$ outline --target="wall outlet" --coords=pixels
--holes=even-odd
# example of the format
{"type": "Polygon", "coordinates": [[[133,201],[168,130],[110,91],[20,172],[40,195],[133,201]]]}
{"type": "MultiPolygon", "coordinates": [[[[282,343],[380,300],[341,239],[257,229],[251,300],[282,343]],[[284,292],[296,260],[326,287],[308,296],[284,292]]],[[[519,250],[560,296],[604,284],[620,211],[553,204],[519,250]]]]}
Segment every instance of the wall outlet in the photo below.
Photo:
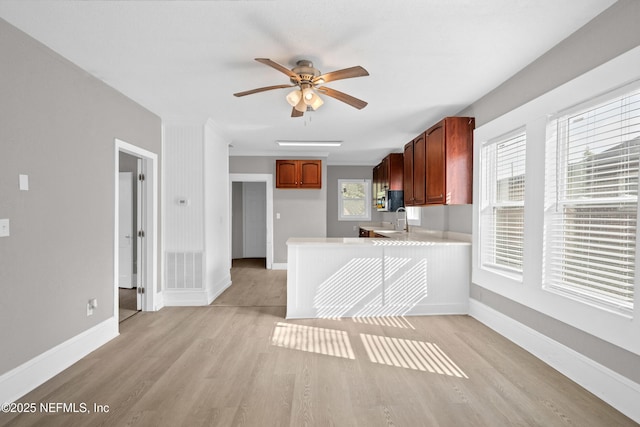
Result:
{"type": "Polygon", "coordinates": [[[87,316],[89,316],[93,315],[95,307],[96,309],[97,307],[97,299],[95,298],[93,298],[89,300],[87,304],[87,316]]]}
{"type": "Polygon", "coordinates": [[[10,236],[10,220],[8,219],[0,219],[0,237],[6,237],[10,236]]]}

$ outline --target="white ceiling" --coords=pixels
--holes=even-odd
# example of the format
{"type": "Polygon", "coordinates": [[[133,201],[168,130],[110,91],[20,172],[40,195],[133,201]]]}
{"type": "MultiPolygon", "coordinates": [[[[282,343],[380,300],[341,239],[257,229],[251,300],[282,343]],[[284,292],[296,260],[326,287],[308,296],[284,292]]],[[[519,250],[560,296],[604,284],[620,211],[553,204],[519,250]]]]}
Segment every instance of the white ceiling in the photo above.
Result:
{"type": "Polygon", "coordinates": [[[232,139],[231,155],[292,155],[275,145],[275,140],[342,140],[342,148],[323,149],[329,164],[375,164],[390,151],[398,151],[409,140],[442,117],[455,114],[500,84],[607,8],[615,0],[417,0],[231,1],[140,1],[0,1],[0,16],[158,115],[167,123],[203,123],[211,117],[232,139]],[[290,118],[291,108],[285,100],[287,88],[236,98],[231,94],[259,87],[289,83],[285,75],[252,59],[259,57],[269,58],[291,68],[298,59],[310,59],[323,73],[361,64],[371,76],[330,82],[326,85],[369,102],[361,111],[326,96],[323,107],[300,118],[290,118]]]}

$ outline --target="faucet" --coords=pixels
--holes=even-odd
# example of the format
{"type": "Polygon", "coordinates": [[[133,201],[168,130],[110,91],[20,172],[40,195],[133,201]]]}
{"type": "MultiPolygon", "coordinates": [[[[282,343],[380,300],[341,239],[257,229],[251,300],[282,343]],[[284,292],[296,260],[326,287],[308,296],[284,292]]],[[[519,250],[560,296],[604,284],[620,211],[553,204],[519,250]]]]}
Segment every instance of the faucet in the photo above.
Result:
{"type": "Polygon", "coordinates": [[[404,222],[404,231],[409,232],[409,227],[406,210],[404,207],[401,207],[396,210],[397,213],[404,212],[404,219],[401,219],[399,214],[396,220],[396,228],[399,229],[400,227],[401,220],[405,221],[404,222]]]}

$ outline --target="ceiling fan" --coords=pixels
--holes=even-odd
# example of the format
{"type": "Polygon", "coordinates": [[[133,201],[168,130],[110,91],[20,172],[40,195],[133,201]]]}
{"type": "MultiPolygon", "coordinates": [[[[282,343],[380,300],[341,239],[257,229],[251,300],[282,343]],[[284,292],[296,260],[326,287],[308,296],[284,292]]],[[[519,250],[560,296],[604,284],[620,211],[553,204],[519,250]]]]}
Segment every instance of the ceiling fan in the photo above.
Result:
{"type": "Polygon", "coordinates": [[[318,92],[346,103],[358,109],[364,108],[368,103],[344,93],[321,85],[332,81],[370,75],[362,66],[356,66],[323,74],[313,66],[312,62],[308,60],[299,60],[291,70],[276,62],[266,58],[254,58],[259,62],[269,66],[285,74],[289,77],[291,84],[284,84],[264,87],[242,92],[234,93],[234,96],[239,97],[275,89],[297,87],[297,89],[289,93],[286,98],[287,102],[293,107],[291,117],[301,117],[308,108],[315,110],[323,104],[323,100],[318,96],[318,92]]]}

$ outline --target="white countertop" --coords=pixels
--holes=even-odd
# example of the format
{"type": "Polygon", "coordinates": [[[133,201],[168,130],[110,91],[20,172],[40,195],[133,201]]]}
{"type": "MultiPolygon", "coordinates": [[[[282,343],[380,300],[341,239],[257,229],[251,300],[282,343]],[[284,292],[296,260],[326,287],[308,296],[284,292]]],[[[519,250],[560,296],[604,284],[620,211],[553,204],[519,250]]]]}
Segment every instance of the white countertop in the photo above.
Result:
{"type": "Polygon", "coordinates": [[[416,228],[408,233],[407,232],[390,229],[371,228],[377,233],[386,237],[383,238],[362,238],[356,237],[334,238],[311,237],[307,238],[302,237],[290,238],[287,241],[287,245],[293,246],[300,245],[323,245],[327,244],[342,245],[394,246],[425,246],[437,244],[440,245],[471,245],[471,238],[470,234],[449,232],[425,230],[416,228]]]}

